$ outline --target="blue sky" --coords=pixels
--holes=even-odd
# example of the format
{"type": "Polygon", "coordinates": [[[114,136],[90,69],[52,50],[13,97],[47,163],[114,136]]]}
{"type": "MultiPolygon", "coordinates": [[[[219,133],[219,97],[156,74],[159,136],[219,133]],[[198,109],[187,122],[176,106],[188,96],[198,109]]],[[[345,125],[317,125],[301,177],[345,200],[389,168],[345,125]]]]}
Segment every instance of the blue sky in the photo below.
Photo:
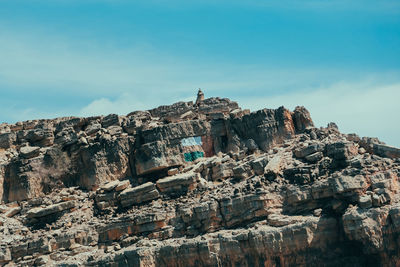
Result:
{"type": "Polygon", "coordinates": [[[172,0],[168,1],[82,0],[51,0],[11,1],[3,0],[0,4],[0,122],[13,122],[30,119],[73,115],[80,116],[114,113],[125,114],[137,109],[145,109],[182,100],[194,100],[197,88],[203,88],[206,96],[228,97],[239,102],[243,107],[254,110],[266,107],[273,108],[283,105],[291,109],[298,105],[305,105],[310,111],[317,126],[324,126],[331,121],[335,121],[343,132],[354,132],[362,136],[376,136],[391,145],[400,146],[399,102],[400,92],[400,1],[336,0],[231,1],[186,1],[172,0]]]}

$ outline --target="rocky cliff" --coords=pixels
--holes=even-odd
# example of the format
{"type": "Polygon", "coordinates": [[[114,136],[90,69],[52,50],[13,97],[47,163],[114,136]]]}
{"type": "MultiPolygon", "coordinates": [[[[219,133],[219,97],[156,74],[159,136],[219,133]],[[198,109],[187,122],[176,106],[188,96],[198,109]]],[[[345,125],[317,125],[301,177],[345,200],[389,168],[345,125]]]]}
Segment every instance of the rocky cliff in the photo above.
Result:
{"type": "Polygon", "coordinates": [[[315,128],[308,111],[302,106],[290,111],[283,107],[252,112],[240,108],[237,103],[227,99],[202,97],[195,102],[182,102],[145,111],[136,111],[125,116],[111,115],[85,118],[69,117],[50,120],[39,120],[0,125],[0,243],[0,265],[13,266],[248,266],[400,266],[400,204],[399,200],[400,150],[386,145],[375,138],[361,138],[353,134],[341,134],[333,123],[326,128],[315,128]]]}

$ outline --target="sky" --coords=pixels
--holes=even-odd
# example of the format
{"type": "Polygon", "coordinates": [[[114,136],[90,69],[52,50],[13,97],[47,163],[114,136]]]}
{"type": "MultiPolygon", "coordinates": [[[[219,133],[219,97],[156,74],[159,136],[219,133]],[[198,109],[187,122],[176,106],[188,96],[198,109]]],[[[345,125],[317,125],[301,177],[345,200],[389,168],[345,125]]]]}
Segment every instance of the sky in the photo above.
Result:
{"type": "Polygon", "coordinates": [[[300,0],[262,1],[214,0],[170,1],[154,0],[138,1],[116,0],[0,0],[0,122],[12,123],[31,119],[76,116],[106,115],[111,113],[126,114],[132,111],[147,109],[180,101],[195,100],[197,89],[201,87],[206,97],[227,97],[252,110],[284,106],[290,109],[303,104],[310,112],[317,127],[325,126],[330,122],[336,122],[341,132],[376,137],[390,145],[400,147],[400,1],[396,0],[300,0]]]}

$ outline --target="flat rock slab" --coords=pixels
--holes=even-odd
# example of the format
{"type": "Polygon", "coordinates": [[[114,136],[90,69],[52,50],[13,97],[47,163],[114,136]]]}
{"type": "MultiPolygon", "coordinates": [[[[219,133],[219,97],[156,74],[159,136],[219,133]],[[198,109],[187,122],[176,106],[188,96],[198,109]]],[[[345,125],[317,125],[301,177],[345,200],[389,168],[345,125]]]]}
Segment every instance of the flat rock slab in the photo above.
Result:
{"type": "Polygon", "coordinates": [[[105,191],[109,192],[113,190],[118,186],[119,182],[120,181],[114,181],[110,182],[102,186],[101,185],[101,189],[103,189],[105,191]]]}
{"type": "Polygon", "coordinates": [[[72,208],[75,206],[75,202],[73,201],[66,201],[68,202],[63,202],[56,204],[51,205],[45,208],[35,208],[28,211],[26,216],[28,217],[26,218],[39,218],[56,213],[72,208]]]}
{"type": "Polygon", "coordinates": [[[197,173],[186,173],[184,174],[180,174],[173,176],[164,178],[157,181],[157,187],[161,192],[169,194],[178,195],[183,192],[186,192],[195,188],[196,186],[197,181],[199,178],[199,174],[197,173]]]}
{"type": "Polygon", "coordinates": [[[120,193],[119,198],[122,206],[124,207],[128,207],[134,205],[135,205],[159,198],[159,194],[154,183],[150,182],[149,182],[133,188],[126,189],[120,193]]]}

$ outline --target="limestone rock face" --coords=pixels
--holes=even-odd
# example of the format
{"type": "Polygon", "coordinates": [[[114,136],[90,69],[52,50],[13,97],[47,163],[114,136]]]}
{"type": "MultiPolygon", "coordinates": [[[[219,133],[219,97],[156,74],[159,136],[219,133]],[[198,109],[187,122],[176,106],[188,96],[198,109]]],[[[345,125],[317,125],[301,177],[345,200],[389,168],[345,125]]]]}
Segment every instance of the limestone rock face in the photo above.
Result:
{"type": "Polygon", "coordinates": [[[376,138],[360,137],[354,134],[342,134],[333,123],[326,128],[315,128],[309,112],[303,107],[298,107],[292,112],[283,107],[256,111],[242,110],[237,103],[225,98],[204,98],[200,92],[197,102],[180,102],[146,111],[135,111],[124,116],[114,114],[84,118],[71,117],[20,122],[15,124],[0,124],[0,266],[283,266],[400,266],[400,166],[399,149],[384,144],[376,138]]]}

